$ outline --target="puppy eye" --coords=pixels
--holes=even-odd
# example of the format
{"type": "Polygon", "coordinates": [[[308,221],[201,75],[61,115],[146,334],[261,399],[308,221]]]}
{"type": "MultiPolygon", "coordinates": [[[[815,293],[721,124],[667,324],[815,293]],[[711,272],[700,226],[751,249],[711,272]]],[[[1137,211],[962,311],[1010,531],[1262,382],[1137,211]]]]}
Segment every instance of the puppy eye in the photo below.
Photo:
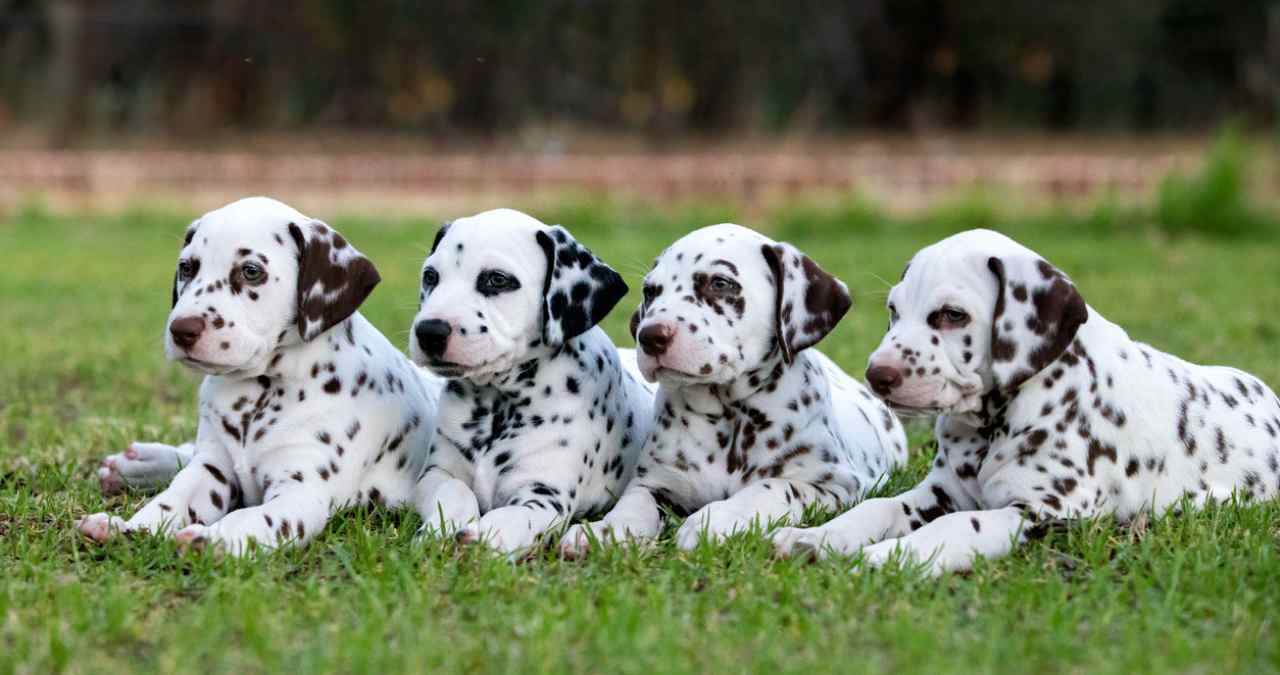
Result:
{"type": "Polygon", "coordinates": [[[424,268],[422,279],[422,284],[424,288],[429,289],[435,287],[439,281],[439,277],[437,271],[430,267],[424,268]]]}
{"type": "Polygon", "coordinates": [[[519,288],[519,282],[512,276],[506,273],[495,270],[490,270],[481,273],[477,280],[477,290],[484,294],[494,294],[514,290],[519,288]]]}
{"type": "Polygon", "coordinates": [[[191,279],[194,272],[194,268],[190,261],[182,260],[178,264],[178,276],[181,281],[187,281],[191,279]]]}
{"type": "Polygon", "coordinates": [[[959,309],[948,307],[944,307],[941,311],[941,316],[946,322],[954,324],[966,323],[969,317],[967,313],[959,309]]]}
{"type": "Polygon", "coordinates": [[[899,317],[898,312],[895,305],[889,303],[888,308],[890,315],[890,320],[891,324],[897,322],[899,317]]]}
{"type": "Polygon", "coordinates": [[[658,286],[646,284],[643,288],[643,297],[646,302],[650,302],[656,298],[660,292],[658,286]]]}
{"type": "Polygon", "coordinates": [[[731,294],[740,291],[740,285],[735,281],[726,277],[717,275],[712,277],[709,283],[709,290],[718,294],[731,294]]]}
{"type": "Polygon", "coordinates": [[[261,266],[255,263],[246,263],[240,266],[240,274],[244,281],[251,284],[259,283],[265,280],[266,274],[265,269],[261,266]]]}

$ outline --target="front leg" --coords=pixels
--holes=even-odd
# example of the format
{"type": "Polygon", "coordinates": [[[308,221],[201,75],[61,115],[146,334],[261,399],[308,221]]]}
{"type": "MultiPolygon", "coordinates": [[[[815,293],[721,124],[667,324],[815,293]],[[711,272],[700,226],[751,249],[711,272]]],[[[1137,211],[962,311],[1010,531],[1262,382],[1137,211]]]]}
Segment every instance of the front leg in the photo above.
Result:
{"type": "Polygon", "coordinates": [[[651,491],[633,482],[625,491],[622,497],[602,520],[573,525],[565,534],[560,543],[560,554],[567,559],[575,559],[584,556],[590,548],[593,539],[601,545],[611,545],[621,542],[642,543],[657,537],[661,529],[661,514],[657,503],[651,491]]]}
{"type": "Polygon", "coordinates": [[[177,474],[169,487],[152,499],[129,520],[103,513],[94,514],[77,521],[77,528],[86,536],[100,543],[118,533],[143,531],[158,534],[169,534],[192,523],[209,524],[220,520],[239,503],[241,491],[230,457],[219,444],[204,444],[190,463],[177,474]]]}
{"type": "Polygon", "coordinates": [[[458,533],[467,525],[479,519],[479,510],[477,497],[469,485],[437,465],[427,467],[416,485],[415,507],[424,522],[416,535],[420,537],[448,536],[458,533]]]}
{"type": "Polygon", "coordinates": [[[695,547],[704,536],[709,541],[719,541],[737,532],[745,531],[754,526],[765,528],[778,521],[791,522],[799,520],[808,504],[816,504],[835,509],[840,503],[839,496],[829,490],[819,488],[810,482],[776,478],[770,478],[753,483],[727,499],[709,503],[690,516],[677,532],[676,543],[681,549],[689,550],[695,547]]]}
{"type": "Polygon", "coordinates": [[[549,529],[558,521],[571,517],[575,507],[574,501],[569,497],[569,488],[541,481],[530,481],[511,491],[506,505],[489,511],[478,520],[463,527],[457,535],[460,543],[482,542],[498,551],[509,554],[530,549],[545,530],[549,529]]]}
{"type": "Polygon", "coordinates": [[[195,450],[194,441],[176,446],[159,443],[134,442],[123,452],[105,457],[97,472],[103,496],[111,496],[122,492],[127,489],[149,489],[166,485],[172,481],[181,468],[191,463],[195,450]]]}
{"type": "Polygon", "coordinates": [[[197,547],[210,546],[234,555],[242,555],[251,551],[254,545],[269,549],[276,548],[289,543],[304,544],[322,531],[330,516],[330,495],[325,491],[320,478],[313,472],[308,476],[300,470],[281,472],[282,479],[273,481],[261,505],[238,510],[210,525],[192,524],[178,532],[175,537],[180,544],[197,547]],[[297,475],[304,475],[301,482],[291,477],[297,475]]]}
{"type": "Polygon", "coordinates": [[[969,570],[977,557],[993,558],[1002,557],[1026,539],[1025,530],[1031,523],[1023,509],[1013,506],[997,510],[957,512],[942,516],[909,535],[880,542],[862,549],[864,564],[875,567],[882,566],[898,553],[906,563],[924,563],[930,576],[936,576],[946,572],[969,570]]]}

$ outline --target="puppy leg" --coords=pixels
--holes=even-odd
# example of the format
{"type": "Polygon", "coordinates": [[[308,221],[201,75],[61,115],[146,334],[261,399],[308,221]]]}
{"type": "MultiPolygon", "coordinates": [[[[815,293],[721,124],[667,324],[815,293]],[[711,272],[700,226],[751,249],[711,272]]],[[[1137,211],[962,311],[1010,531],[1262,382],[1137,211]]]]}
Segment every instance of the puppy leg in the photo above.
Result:
{"type": "Polygon", "coordinates": [[[111,496],[122,492],[126,489],[150,489],[168,484],[183,466],[190,464],[195,450],[193,442],[175,446],[159,443],[132,442],[124,452],[111,455],[104,459],[97,472],[103,496],[111,496]]]}
{"type": "Polygon", "coordinates": [[[168,534],[193,523],[208,524],[218,521],[237,505],[241,492],[229,455],[219,447],[198,453],[190,464],[177,473],[172,483],[128,520],[104,513],[93,514],[78,521],[77,528],[86,536],[100,543],[117,533],[143,531],[159,534],[168,534]]]}
{"type": "Polygon", "coordinates": [[[431,467],[420,478],[416,488],[415,505],[424,522],[418,532],[417,536],[449,536],[459,532],[467,525],[479,519],[479,510],[477,497],[468,485],[439,467],[431,467]]]}
{"type": "Polygon", "coordinates": [[[626,489],[622,497],[602,520],[576,524],[569,528],[560,543],[560,554],[567,559],[574,559],[584,556],[589,549],[593,539],[604,545],[616,544],[620,541],[639,543],[654,539],[661,531],[661,515],[658,505],[651,492],[646,488],[634,484],[626,489]]]}
{"type": "Polygon", "coordinates": [[[329,496],[315,484],[310,485],[293,481],[279,481],[265,494],[263,505],[238,510],[210,525],[192,524],[177,532],[175,537],[180,544],[197,548],[212,546],[234,555],[242,555],[250,551],[254,545],[269,549],[290,543],[304,544],[320,532],[329,519],[329,496]]]}
{"type": "Polygon", "coordinates": [[[728,498],[708,504],[690,516],[677,532],[676,543],[682,549],[688,550],[696,547],[703,535],[710,541],[718,541],[736,532],[745,531],[754,526],[766,528],[776,521],[794,521],[801,517],[807,504],[820,504],[831,509],[839,506],[839,498],[828,490],[819,490],[810,482],[770,478],[752,484],[728,498]]]}
{"type": "Polygon", "coordinates": [[[940,517],[909,535],[880,542],[862,549],[866,565],[878,567],[891,560],[897,551],[905,561],[926,564],[928,573],[933,576],[952,571],[969,570],[977,557],[993,558],[1002,557],[1025,540],[1025,530],[1030,524],[1022,509],[1012,506],[997,510],[956,512],[940,517]]]}
{"type": "Polygon", "coordinates": [[[458,532],[458,540],[463,543],[481,542],[501,552],[510,554],[530,548],[545,531],[574,512],[574,504],[568,496],[570,486],[559,486],[542,481],[531,481],[508,492],[507,505],[490,510],[477,521],[467,525],[458,532]]]}
{"type": "Polygon", "coordinates": [[[895,497],[866,500],[822,526],[811,528],[786,527],[779,530],[772,537],[778,554],[787,557],[794,555],[820,559],[831,553],[850,555],[857,553],[862,547],[883,539],[902,536],[941,515],[963,509],[970,510],[979,507],[948,470],[944,468],[932,471],[921,484],[895,497]]]}

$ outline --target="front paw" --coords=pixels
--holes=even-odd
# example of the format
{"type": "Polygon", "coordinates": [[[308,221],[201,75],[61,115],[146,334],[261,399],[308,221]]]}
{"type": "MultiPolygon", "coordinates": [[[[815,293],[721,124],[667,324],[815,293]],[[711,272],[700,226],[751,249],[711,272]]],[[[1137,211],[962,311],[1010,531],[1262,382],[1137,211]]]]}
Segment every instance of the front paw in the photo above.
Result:
{"type": "Polygon", "coordinates": [[[833,554],[846,556],[856,554],[862,547],[845,539],[845,538],[823,527],[807,528],[787,527],[779,529],[772,537],[775,553],[782,558],[796,558],[811,561],[824,560],[833,554]]]}
{"type": "Polygon", "coordinates": [[[535,531],[528,515],[528,509],[521,507],[504,507],[488,512],[477,521],[472,522],[459,529],[455,539],[462,544],[482,544],[502,553],[511,554],[531,548],[540,533],[535,531]]]}
{"type": "Polygon", "coordinates": [[[710,543],[719,543],[731,535],[749,530],[758,520],[753,513],[744,513],[726,504],[709,504],[688,517],[676,533],[676,545],[683,550],[691,550],[697,547],[703,537],[710,543]]]}
{"type": "Polygon", "coordinates": [[[80,519],[76,522],[76,528],[84,536],[98,543],[103,543],[112,537],[129,531],[128,523],[124,519],[104,513],[96,513],[80,519]]]}
{"type": "Polygon", "coordinates": [[[589,552],[593,543],[603,546],[613,545],[617,543],[613,526],[603,521],[576,524],[570,527],[561,539],[559,551],[562,558],[569,560],[584,558],[589,552]]]}
{"type": "Polygon", "coordinates": [[[175,533],[174,538],[178,545],[179,549],[184,552],[199,551],[205,550],[209,545],[211,541],[208,526],[200,524],[191,524],[175,533]]]}

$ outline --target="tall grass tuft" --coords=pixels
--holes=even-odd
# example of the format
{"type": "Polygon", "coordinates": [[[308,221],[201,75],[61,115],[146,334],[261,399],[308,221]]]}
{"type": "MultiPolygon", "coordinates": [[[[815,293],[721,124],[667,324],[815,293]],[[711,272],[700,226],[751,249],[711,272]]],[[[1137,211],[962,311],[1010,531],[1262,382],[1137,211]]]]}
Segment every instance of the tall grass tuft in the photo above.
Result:
{"type": "Polygon", "coordinates": [[[1274,217],[1251,202],[1248,193],[1249,176],[1251,165],[1249,151],[1235,131],[1229,129],[1220,136],[1211,149],[1204,165],[1196,174],[1188,175],[1174,173],[1165,178],[1159,189],[1155,206],[1155,222],[1163,230],[1173,235],[1198,234],[1227,237],[1262,236],[1273,234],[1280,230],[1274,217]]]}

